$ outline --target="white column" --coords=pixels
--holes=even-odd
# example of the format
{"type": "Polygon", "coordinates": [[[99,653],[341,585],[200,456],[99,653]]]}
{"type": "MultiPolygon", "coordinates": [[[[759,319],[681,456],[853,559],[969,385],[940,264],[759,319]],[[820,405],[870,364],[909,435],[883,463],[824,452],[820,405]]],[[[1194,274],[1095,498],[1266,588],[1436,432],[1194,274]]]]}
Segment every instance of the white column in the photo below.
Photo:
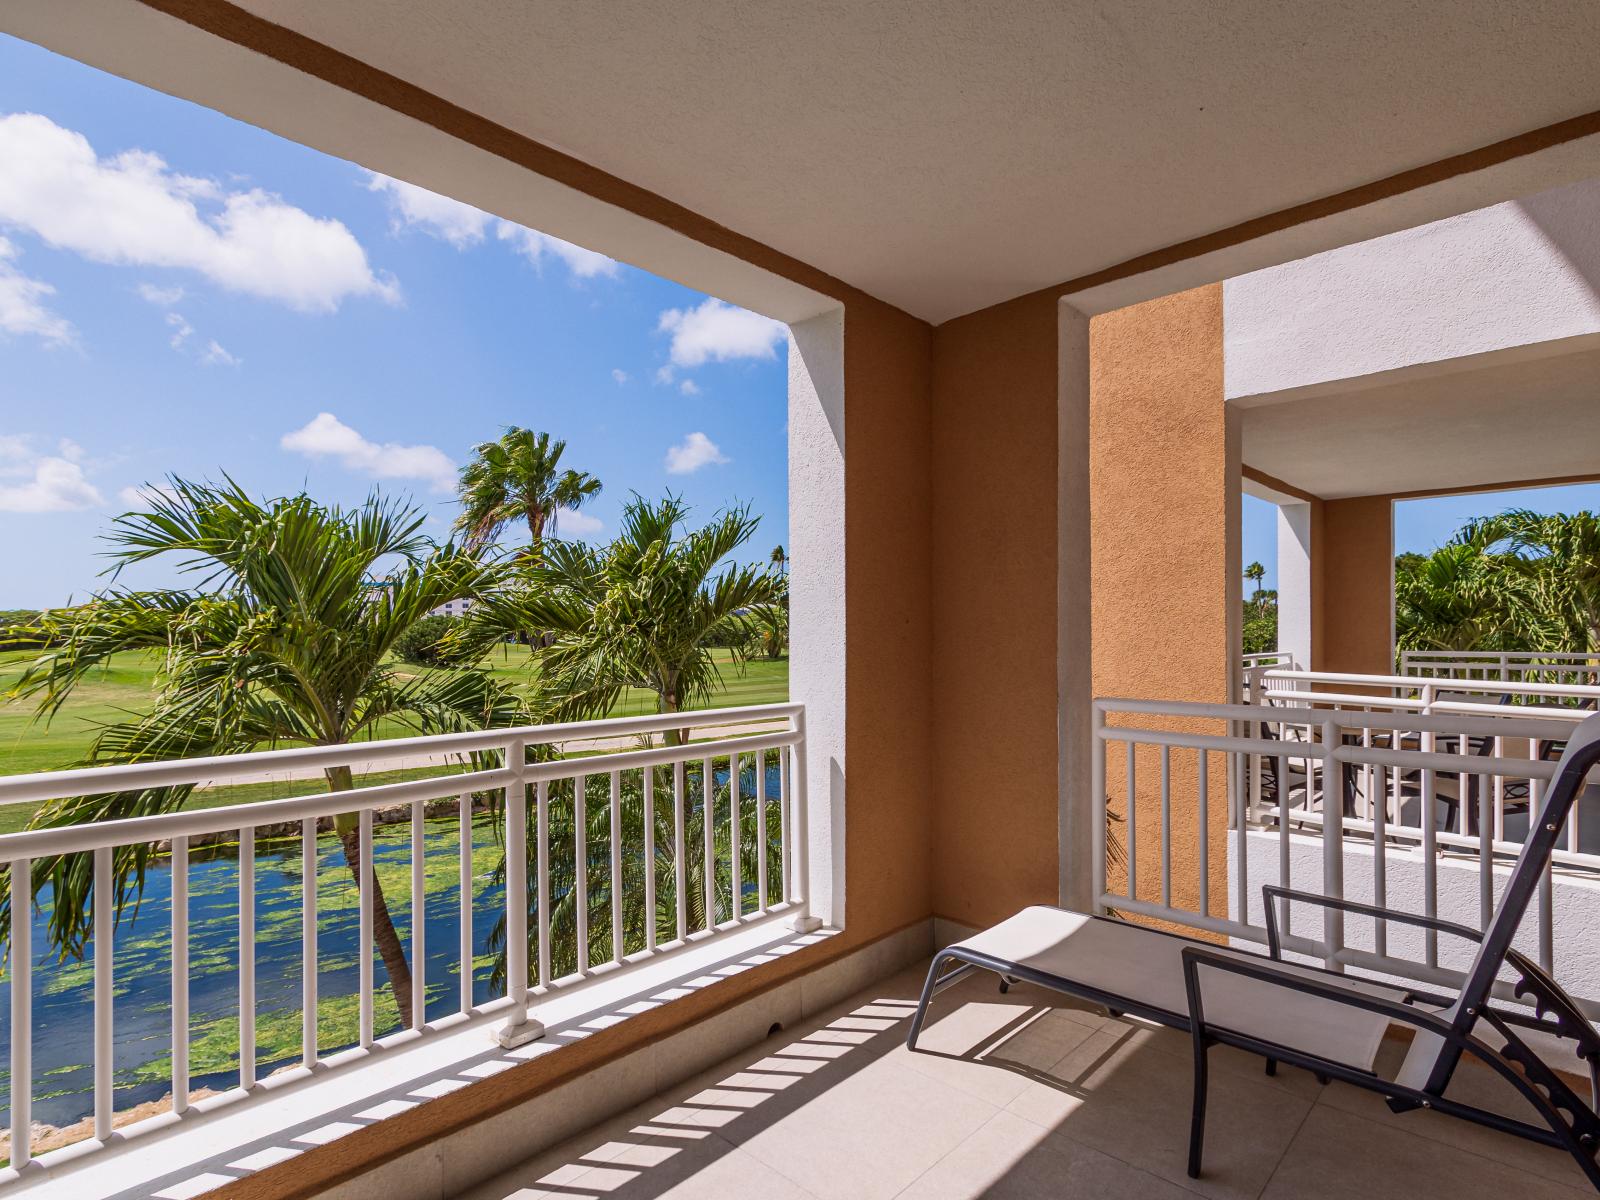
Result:
{"type": "Polygon", "coordinates": [[[790,326],[789,352],[790,614],[790,698],[806,705],[805,767],[809,869],[806,883],[809,915],[832,927],[842,927],[845,919],[845,762],[846,584],[843,309],[836,309],[790,326]]]}
{"type": "Polygon", "coordinates": [[[1311,504],[1303,502],[1279,503],[1277,529],[1278,651],[1292,656],[1296,668],[1310,670],[1312,661],[1311,532],[1311,504]]]}
{"type": "Polygon", "coordinates": [[[1089,366],[1089,317],[1063,299],[1058,308],[1058,802],[1059,903],[1079,911],[1090,911],[1094,899],[1095,857],[1095,817],[1090,784],[1093,760],[1090,595],[1089,453],[1090,417],[1089,366]]]}

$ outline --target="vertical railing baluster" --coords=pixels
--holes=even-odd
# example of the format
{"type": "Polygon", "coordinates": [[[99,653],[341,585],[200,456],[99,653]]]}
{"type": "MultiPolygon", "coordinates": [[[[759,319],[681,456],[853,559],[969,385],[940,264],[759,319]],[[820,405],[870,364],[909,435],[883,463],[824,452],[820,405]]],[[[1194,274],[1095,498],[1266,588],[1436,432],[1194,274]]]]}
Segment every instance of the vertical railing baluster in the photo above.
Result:
{"type": "Polygon", "coordinates": [[[674,852],[676,918],[676,940],[681,942],[687,937],[687,885],[686,802],[687,782],[685,764],[681,761],[673,762],[674,852]]]}
{"type": "Polygon", "coordinates": [[[644,888],[645,894],[644,917],[645,950],[654,951],[657,944],[656,908],[657,904],[657,857],[655,833],[654,780],[654,767],[646,766],[641,769],[641,782],[644,825],[644,888]]]}
{"type": "Polygon", "coordinates": [[[766,788],[765,784],[767,751],[761,751],[756,755],[755,792],[758,849],[756,860],[757,882],[757,912],[765,912],[768,906],[768,833],[766,788]]]}
{"type": "Polygon", "coordinates": [[[528,1009],[528,896],[526,746],[522,741],[513,741],[505,749],[505,766],[511,777],[504,790],[506,864],[505,871],[506,939],[506,978],[510,1014],[496,1036],[503,1047],[517,1045],[542,1033],[542,1027],[530,1021],[528,1009]]]}
{"type": "MultiPolygon", "coordinates": [[[[1424,915],[1430,918],[1437,918],[1438,894],[1437,817],[1437,778],[1435,770],[1424,767],[1421,772],[1421,806],[1420,819],[1422,830],[1424,895],[1424,915]]],[[[1424,933],[1425,961],[1429,967],[1438,967],[1438,931],[1429,927],[1424,933]]],[[[1425,755],[1436,752],[1436,734],[1430,729],[1420,734],[1420,748],[1425,755]]]]}
{"type": "Polygon", "coordinates": [[[1105,908],[1104,896],[1107,890],[1107,848],[1108,794],[1106,782],[1107,751],[1105,739],[1101,736],[1105,723],[1104,711],[1097,703],[1091,709],[1091,879],[1090,909],[1092,913],[1101,914],[1105,908]]]}
{"type": "Polygon", "coordinates": [[[1203,748],[1199,748],[1196,755],[1197,817],[1199,834],[1198,857],[1198,913],[1203,918],[1209,914],[1209,828],[1208,805],[1208,752],[1203,748]]]}
{"type": "Polygon", "coordinates": [[[302,1065],[308,1069],[315,1067],[319,1052],[319,981],[317,880],[319,863],[317,837],[317,819],[309,816],[302,821],[302,1059],[302,1065]]]}
{"type": "MultiPolygon", "coordinates": [[[[1387,907],[1386,868],[1386,827],[1391,767],[1378,766],[1378,777],[1382,783],[1382,795],[1373,810],[1374,856],[1373,867],[1374,889],[1374,904],[1379,907],[1387,907]]],[[[1387,926],[1385,920],[1377,919],[1374,923],[1376,953],[1381,956],[1387,953],[1387,926]]],[[[1394,793],[1398,793],[1399,768],[1394,766],[1394,793]]],[[[1397,731],[1390,746],[1397,749],[1402,745],[1397,731]]]]}
{"type": "Polygon", "coordinates": [[[358,815],[359,876],[358,895],[358,954],[359,1044],[364,1048],[370,1048],[374,1040],[373,891],[374,872],[372,810],[364,807],[358,815]]]}
{"type": "Polygon", "coordinates": [[[246,825],[239,830],[239,911],[238,916],[239,938],[239,1086],[247,1090],[255,1085],[256,1075],[255,850],[255,828],[246,825]]]}
{"type": "Polygon", "coordinates": [[[460,1012],[471,1012],[475,999],[473,960],[474,956],[474,832],[471,793],[463,793],[459,796],[458,873],[458,973],[460,1012]]]}
{"type": "Polygon", "coordinates": [[[777,752],[780,794],[779,800],[781,864],[781,898],[793,902],[801,892],[795,881],[797,870],[795,863],[796,857],[793,843],[795,839],[793,815],[789,809],[792,797],[791,776],[791,755],[781,747],[777,752]]]}
{"type": "Polygon", "coordinates": [[[586,794],[586,777],[580,773],[574,780],[574,830],[576,957],[577,970],[580,974],[587,973],[589,965],[588,926],[588,884],[586,794]]]}
{"type": "Polygon", "coordinates": [[[621,771],[612,770],[610,777],[610,876],[609,888],[611,903],[612,956],[614,962],[621,963],[625,953],[623,941],[623,893],[621,835],[622,824],[621,807],[621,771]]]}
{"type": "Polygon", "coordinates": [[[22,1168],[31,1158],[32,1044],[31,859],[12,860],[9,867],[10,909],[10,1091],[11,1125],[10,1160],[12,1168],[22,1168]]]}
{"type": "MultiPolygon", "coordinates": [[[[1278,859],[1278,885],[1286,888],[1290,887],[1291,863],[1288,813],[1290,789],[1287,754],[1280,752],[1276,757],[1276,808],[1278,859]]],[[[1285,935],[1292,931],[1294,905],[1285,905],[1282,914],[1285,935]]],[[[1304,760],[1306,768],[1305,801],[1308,811],[1310,807],[1312,782],[1310,760],[1304,760]]],[[[1285,725],[1279,724],[1280,745],[1284,744],[1285,725]]]]}
{"type": "Polygon", "coordinates": [[[413,802],[410,817],[411,864],[411,927],[410,936],[412,1029],[421,1030],[426,1024],[427,972],[426,943],[425,802],[413,802]]]}
{"type": "Polygon", "coordinates": [[[1170,746],[1164,744],[1160,747],[1161,787],[1160,875],[1162,906],[1171,908],[1171,851],[1170,842],[1171,820],[1171,765],[1170,746]]]}
{"type": "Polygon", "coordinates": [[[180,1116],[188,1109],[189,1087],[189,840],[185,834],[171,838],[170,856],[172,873],[171,890],[171,1008],[171,1030],[172,1052],[171,1065],[172,1111],[180,1116]]]}
{"type": "Polygon", "coordinates": [[[716,927],[716,906],[715,801],[713,762],[710,757],[702,761],[702,789],[703,811],[702,817],[704,852],[704,882],[705,928],[708,932],[716,927]]]}
{"type": "MultiPolygon", "coordinates": [[[[1343,866],[1344,774],[1346,767],[1339,755],[1343,738],[1341,726],[1337,720],[1329,719],[1324,722],[1321,733],[1322,751],[1323,825],[1323,893],[1335,899],[1344,899],[1343,866]]],[[[1340,911],[1329,907],[1324,914],[1325,965],[1333,970],[1343,971],[1339,957],[1344,947],[1344,920],[1340,911]]]]}
{"type": "Polygon", "coordinates": [[[729,768],[731,847],[731,898],[732,918],[737,922],[743,917],[743,889],[740,798],[741,776],[740,756],[732,753],[729,757],[729,768]]]}
{"type": "Polygon", "coordinates": [[[113,974],[114,953],[113,850],[109,846],[93,851],[94,1071],[94,1126],[96,1139],[103,1142],[111,1136],[114,1101],[113,974]]]}
{"type": "Polygon", "coordinates": [[[549,803],[550,783],[542,779],[536,786],[536,842],[538,953],[539,987],[548,988],[553,981],[551,962],[552,958],[549,874],[549,803]]]}
{"type": "Polygon", "coordinates": [[[1126,742],[1126,809],[1127,893],[1129,899],[1137,899],[1137,863],[1136,778],[1136,746],[1130,735],[1126,742]]]}
{"type": "MultiPolygon", "coordinates": [[[[1488,774],[1479,775],[1478,790],[1480,929],[1487,930],[1492,916],[1494,891],[1492,838],[1493,826],[1491,780],[1488,774]]],[[[1530,823],[1538,816],[1530,810],[1530,823]]]]}

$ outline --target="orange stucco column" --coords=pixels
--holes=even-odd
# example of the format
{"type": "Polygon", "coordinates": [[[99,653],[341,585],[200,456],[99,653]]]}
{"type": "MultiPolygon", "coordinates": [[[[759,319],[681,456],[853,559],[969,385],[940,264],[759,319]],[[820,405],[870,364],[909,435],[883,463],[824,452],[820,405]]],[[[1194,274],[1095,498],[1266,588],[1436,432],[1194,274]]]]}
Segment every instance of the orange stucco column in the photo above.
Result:
{"type": "MultiPolygon", "coordinates": [[[[1226,703],[1233,695],[1240,604],[1236,536],[1239,485],[1237,437],[1224,402],[1222,288],[1214,284],[1095,317],[1090,326],[1090,427],[1089,450],[1092,651],[1092,686],[1094,695],[1226,703]]],[[[1195,805],[1197,758],[1190,750],[1172,753],[1172,903],[1183,908],[1197,905],[1200,836],[1195,805]]],[[[1156,747],[1139,750],[1136,775],[1139,899],[1160,901],[1160,758],[1156,747]]],[[[1211,801],[1208,814],[1210,912],[1226,916],[1226,766],[1219,754],[1208,763],[1211,801]]],[[[1126,845],[1125,751],[1114,743],[1107,773],[1113,836],[1126,845]]],[[[1191,722],[1188,727],[1220,732],[1217,722],[1191,722]]]]}
{"type": "Polygon", "coordinates": [[[1312,669],[1343,672],[1389,674],[1394,670],[1392,651],[1393,607],[1393,561],[1392,500],[1388,495],[1323,501],[1319,528],[1314,531],[1313,623],[1315,632],[1312,669]]]}
{"type": "Polygon", "coordinates": [[[1054,903],[1058,897],[1057,560],[1057,303],[1038,297],[1004,304],[948,322],[934,331],[931,460],[932,597],[933,905],[935,914],[973,927],[994,923],[1029,903],[1054,903]]]}

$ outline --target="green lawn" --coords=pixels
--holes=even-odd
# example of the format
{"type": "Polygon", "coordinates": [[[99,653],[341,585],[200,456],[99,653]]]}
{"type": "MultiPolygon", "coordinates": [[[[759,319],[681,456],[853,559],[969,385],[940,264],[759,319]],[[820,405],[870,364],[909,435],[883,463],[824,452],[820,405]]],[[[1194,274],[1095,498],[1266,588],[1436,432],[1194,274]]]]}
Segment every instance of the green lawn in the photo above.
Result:
{"type": "MultiPolygon", "coordinates": [[[[0,652],[0,776],[55,769],[72,765],[83,757],[99,725],[124,719],[148,709],[156,677],[156,657],[128,653],[116,656],[107,668],[80,685],[70,702],[47,725],[34,721],[32,704],[5,698],[33,652],[0,652]]],[[[788,697],[788,660],[753,660],[740,669],[726,651],[716,651],[723,687],[708,707],[728,707],[785,701],[788,697]]],[[[192,798],[189,808],[206,808],[305,794],[322,789],[317,780],[251,784],[206,790],[192,798]]],[[[528,679],[527,647],[508,646],[494,652],[490,661],[495,673],[513,684],[524,684],[528,679]]],[[[619,702],[612,715],[621,716],[646,714],[655,710],[653,693],[633,690],[619,702]]],[[[0,806],[0,834],[24,828],[33,805],[0,806]]],[[[378,773],[362,777],[363,784],[378,784],[442,773],[449,767],[378,773]]]]}

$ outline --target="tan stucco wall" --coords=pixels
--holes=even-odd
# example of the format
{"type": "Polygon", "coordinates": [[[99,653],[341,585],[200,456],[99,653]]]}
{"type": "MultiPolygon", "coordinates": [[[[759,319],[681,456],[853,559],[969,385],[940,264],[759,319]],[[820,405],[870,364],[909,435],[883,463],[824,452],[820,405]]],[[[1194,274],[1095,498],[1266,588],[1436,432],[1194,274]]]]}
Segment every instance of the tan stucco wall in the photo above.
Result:
{"type": "Polygon", "coordinates": [[[1320,527],[1314,525],[1313,626],[1313,670],[1383,674],[1392,673],[1392,500],[1387,495],[1322,501],[1320,527]]]}
{"type": "MultiPolygon", "coordinates": [[[[1224,704],[1230,699],[1238,633],[1239,592],[1230,517],[1239,497],[1237,451],[1223,394],[1222,288],[1212,285],[1105,314],[1090,322],[1090,453],[1093,654],[1092,687],[1096,696],[1173,699],[1224,704]]],[[[1172,757],[1172,900],[1188,908],[1198,902],[1198,833],[1193,800],[1197,767],[1192,752],[1172,757]]],[[[1137,766],[1137,838],[1140,899],[1159,901],[1159,755],[1153,747],[1141,749],[1137,766]]],[[[1212,912],[1225,913],[1226,768],[1219,755],[1209,763],[1209,885],[1212,912]]],[[[1112,811],[1125,818],[1125,751],[1114,743],[1107,778],[1112,811]]],[[[1213,730],[1214,723],[1193,723],[1189,727],[1213,730]]]]}
{"type": "Polygon", "coordinates": [[[988,309],[940,326],[934,337],[931,459],[933,756],[933,908],[938,915],[969,925],[991,924],[1029,903],[1054,903],[1058,896],[1056,668],[1057,306],[1053,298],[1040,297],[988,309]]]}

